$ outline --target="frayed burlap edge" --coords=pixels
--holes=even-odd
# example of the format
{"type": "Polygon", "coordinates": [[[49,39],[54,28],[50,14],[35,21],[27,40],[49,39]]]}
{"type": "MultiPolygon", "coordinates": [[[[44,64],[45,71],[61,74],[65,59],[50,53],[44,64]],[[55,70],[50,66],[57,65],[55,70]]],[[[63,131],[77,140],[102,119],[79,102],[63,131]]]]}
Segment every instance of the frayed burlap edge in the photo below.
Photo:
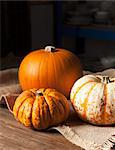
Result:
{"type": "Polygon", "coordinates": [[[87,150],[112,150],[110,149],[114,146],[115,142],[115,131],[112,136],[111,134],[111,137],[101,145],[99,145],[93,142],[87,141],[86,139],[82,139],[75,131],[68,126],[62,125],[64,126],[53,127],[53,129],[55,129],[61,133],[64,137],[72,143],[79,146],[84,149],[87,150]]]}

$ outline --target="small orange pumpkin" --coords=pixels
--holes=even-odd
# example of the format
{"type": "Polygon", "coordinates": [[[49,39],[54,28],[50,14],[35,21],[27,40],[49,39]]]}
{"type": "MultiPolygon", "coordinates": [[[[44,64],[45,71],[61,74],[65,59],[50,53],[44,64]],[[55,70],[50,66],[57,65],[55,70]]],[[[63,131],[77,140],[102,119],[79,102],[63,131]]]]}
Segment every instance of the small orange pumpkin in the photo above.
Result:
{"type": "Polygon", "coordinates": [[[82,68],[79,60],[78,57],[71,52],[67,50],[63,49],[56,48],[51,46],[48,46],[44,49],[42,49],[31,52],[23,59],[20,65],[19,70],[19,81],[22,88],[22,90],[27,90],[32,88],[36,88],[38,89],[43,87],[46,88],[48,87],[53,88],[64,94],[68,99],[69,97],[70,91],[72,86],[76,80],[82,76],[82,68]]]}
{"type": "Polygon", "coordinates": [[[13,107],[13,113],[16,119],[20,121],[23,124],[28,127],[33,127],[38,130],[45,129],[51,126],[57,125],[58,124],[66,120],[68,117],[70,111],[69,104],[65,96],[54,89],[49,89],[51,88],[45,89],[43,88],[38,90],[36,89],[32,89],[22,92],[17,98],[13,107]]]}

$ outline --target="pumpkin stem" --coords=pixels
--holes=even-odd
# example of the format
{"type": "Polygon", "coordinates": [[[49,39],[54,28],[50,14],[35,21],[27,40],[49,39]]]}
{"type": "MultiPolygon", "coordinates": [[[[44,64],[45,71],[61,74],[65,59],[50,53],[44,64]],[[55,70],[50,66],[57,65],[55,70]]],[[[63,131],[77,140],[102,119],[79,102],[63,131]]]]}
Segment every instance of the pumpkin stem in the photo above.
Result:
{"type": "Polygon", "coordinates": [[[45,51],[49,52],[53,52],[57,49],[53,46],[46,46],[45,49],[45,51]]]}
{"type": "Polygon", "coordinates": [[[43,96],[43,95],[42,91],[38,90],[36,92],[36,96],[43,96]]]}
{"type": "Polygon", "coordinates": [[[106,84],[111,82],[109,77],[107,76],[103,76],[102,80],[103,81],[101,82],[106,84]]]}

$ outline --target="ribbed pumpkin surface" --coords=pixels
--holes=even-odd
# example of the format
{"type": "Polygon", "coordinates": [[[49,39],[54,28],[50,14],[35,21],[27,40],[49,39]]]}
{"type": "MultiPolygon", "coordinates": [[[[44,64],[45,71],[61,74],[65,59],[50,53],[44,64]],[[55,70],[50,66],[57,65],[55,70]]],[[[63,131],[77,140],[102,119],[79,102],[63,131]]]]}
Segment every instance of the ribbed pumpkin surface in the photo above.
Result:
{"type": "Polygon", "coordinates": [[[68,102],[65,96],[58,92],[54,89],[42,89],[38,90],[36,89],[32,89],[30,90],[29,90],[22,92],[16,100],[13,109],[13,113],[16,119],[26,126],[31,127],[33,127],[38,130],[45,129],[51,126],[56,125],[64,121],[68,118],[69,112],[70,110],[68,102]]]}
{"type": "Polygon", "coordinates": [[[19,81],[21,86],[23,90],[25,90],[33,88],[50,88],[54,88],[65,95],[67,97],[69,97],[70,92],[71,88],[76,80],[82,76],[82,68],[79,60],[76,55],[75,55],[69,51],[62,49],[56,49],[53,51],[49,51],[42,49],[41,50],[37,50],[32,52],[29,54],[23,59],[21,64],[19,68],[19,81]]]}
{"type": "Polygon", "coordinates": [[[90,75],[86,75],[75,82],[74,86],[72,87],[71,94],[70,98],[73,105],[77,113],[82,119],[94,124],[103,125],[115,124],[115,78],[112,79],[112,78],[107,77],[90,75]]]}

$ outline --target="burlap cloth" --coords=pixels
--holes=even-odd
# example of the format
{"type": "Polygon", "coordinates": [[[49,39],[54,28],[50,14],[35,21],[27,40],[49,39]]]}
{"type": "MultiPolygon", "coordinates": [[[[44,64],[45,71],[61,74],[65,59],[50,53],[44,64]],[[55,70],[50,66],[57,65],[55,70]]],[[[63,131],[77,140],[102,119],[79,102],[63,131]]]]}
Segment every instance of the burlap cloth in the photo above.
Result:
{"type": "MultiPolygon", "coordinates": [[[[84,149],[89,150],[109,150],[114,146],[115,142],[115,127],[113,126],[105,126],[107,127],[99,126],[95,126],[84,122],[79,119],[72,108],[71,106],[71,113],[69,118],[65,124],[55,127],[52,128],[55,129],[59,131],[64,137],[74,144],[78,145],[79,146],[84,149]]],[[[9,69],[1,71],[0,72],[0,105],[4,103],[7,103],[7,105],[9,100],[11,104],[12,103],[13,103],[15,99],[15,98],[21,91],[21,89],[18,83],[17,74],[17,69],[13,68],[15,69],[9,69]]],[[[112,77],[115,77],[115,69],[109,69],[102,72],[100,72],[97,74],[108,75],[112,77]]],[[[84,71],[84,75],[86,74],[90,74],[92,73],[88,71],[84,71]]],[[[12,109],[11,107],[10,109],[12,109]]]]}

